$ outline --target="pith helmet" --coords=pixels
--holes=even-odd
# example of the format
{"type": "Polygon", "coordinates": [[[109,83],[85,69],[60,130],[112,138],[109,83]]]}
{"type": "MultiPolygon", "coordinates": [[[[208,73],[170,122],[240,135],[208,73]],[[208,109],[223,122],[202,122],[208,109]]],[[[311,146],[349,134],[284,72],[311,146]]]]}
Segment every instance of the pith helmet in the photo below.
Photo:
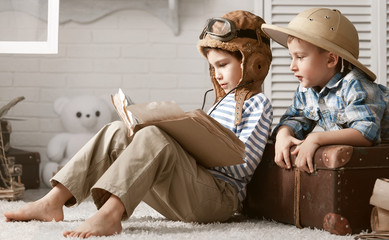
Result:
{"type": "Polygon", "coordinates": [[[302,12],[291,20],[287,27],[283,27],[267,24],[262,24],[262,30],[271,38],[275,41],[284,46],[287,47],[287,39],[289,35],[296,37],[333,53],[341,57],[353,65],[361,70],[373,81],[376,79],[376,75],[361,63],[358,61],[359,53],[359,39],[357,30],[354,26],[339,10],[323,8],[312,8],[302,12]]]}

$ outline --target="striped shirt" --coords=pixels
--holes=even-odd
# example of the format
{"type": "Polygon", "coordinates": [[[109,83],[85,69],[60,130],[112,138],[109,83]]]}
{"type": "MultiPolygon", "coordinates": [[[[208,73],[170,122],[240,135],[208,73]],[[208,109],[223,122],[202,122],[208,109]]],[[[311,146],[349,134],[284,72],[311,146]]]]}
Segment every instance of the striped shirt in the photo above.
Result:
{"type": "Polygon", "coordinates": [[[236,126],[234,123],[235,108],[236,102],[234,98],[234,93],[233,93],[226,96],[222,101],[210,115],[212,117],[224,126],[234,132],[245,145],[245,155],[244,164],[223,167],[218,167],[210,169],[209,170],[214,176],[230,184],[237,190],[239,201],[242,202],[246,195],[246,184],[250,181],[255,170],[261,160],[265,146],[271,130],[272,118],[272,107],[270,102],[266,96],[262,93],[257,94],[245,101],[243,105],[242,120],[240,124],[236,126]]]}
{"type": "Polygon", "coordinates": [[[363,136],[374,143],[378,143],[382,140],[389,140],[389,89],[381,85],[368,80],[365,76],[358,68],[355,68],[344,77],[339,73],[334,76],[320,92],[316,92],[313,88],[305,88],[300,85],[297,90],[293,102],[281,119],[279,124],[274,130],[273,137],[280,125],[288,125],[294,132],[296,137],[303,140],[312,130],[317,124],[326,131],[340,130],[346,128],[352,128],[361,132],[363,136]]]}

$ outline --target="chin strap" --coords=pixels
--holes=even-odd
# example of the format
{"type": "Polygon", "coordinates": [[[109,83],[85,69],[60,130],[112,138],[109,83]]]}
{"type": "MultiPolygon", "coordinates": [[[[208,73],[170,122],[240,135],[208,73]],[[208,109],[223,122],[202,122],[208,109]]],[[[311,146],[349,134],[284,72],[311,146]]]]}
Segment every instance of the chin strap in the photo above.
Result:
{"type": "Polygon", "coordinates": [[[245,91],[241,91],[238,96],[235,96],[236,100],[235,113],[235,118],[234,123],[236,126],[240,124],[242,120],[242,112],[243,104],[247,95],[249,92],[249,90],[243,90],[245,91]]]}
{"type": "MultiPolygon", "coordinates": [[[[235,99],[237,102],[235,110],[235,115],[237,115],[235,118],[235,123],[237,122],[236,118],[239,117],[238,125],[239,124],[241,120],[242,110],[243,103],[245,99],[246,94],[247,95],[249,91],[247,90],[248,91],[243,91],[243,95],[241,98],[241,102],[240,100],[238,104],[238,101],[235,96],[235,99]],[[237,112],[237,108],[239,106],[240,111],[239,115],[237,112]]],[[[210,115],[216,108],[221,102],[224,98],[232,92],[236,90],[238,88],[240,88],[249,84],[251,84],[255,81],[252,80],[248,82],[237,86],[224,95],[214,106],[212,110],[210,111],[208,115],[210,115]]],[[[236,123],[235,125],[237,125],[236,123]]]]}

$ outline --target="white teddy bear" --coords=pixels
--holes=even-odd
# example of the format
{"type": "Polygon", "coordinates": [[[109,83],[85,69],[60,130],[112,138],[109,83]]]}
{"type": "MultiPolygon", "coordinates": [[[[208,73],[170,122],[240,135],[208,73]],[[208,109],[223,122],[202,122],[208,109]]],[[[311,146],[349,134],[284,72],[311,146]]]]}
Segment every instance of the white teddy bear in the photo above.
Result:
{"type": "Polygon", "coordinates": [[[59,116],[63,126],[66,131],[55,135],[49,142],[47,148],[47,155],[49,162],[45,164],[42,173],[42,181],[49,187],[51,187],[50,180],[53,174],[57,172],[59,168],[65,165],[75,153],[79,151],[92,137],[99,130],[106,124],[112,121],[113,115],[113,108],[108,101],[96,96],[78,96],[72,98],[62,97],[57,99],[54,103],[54,110],[59,116]]]}

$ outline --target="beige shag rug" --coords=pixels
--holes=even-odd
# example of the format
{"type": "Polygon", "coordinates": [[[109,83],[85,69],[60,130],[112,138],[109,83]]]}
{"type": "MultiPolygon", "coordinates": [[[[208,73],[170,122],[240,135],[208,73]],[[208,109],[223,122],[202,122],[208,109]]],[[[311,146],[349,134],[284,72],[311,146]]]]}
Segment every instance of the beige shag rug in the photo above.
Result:
{"type": "MultiPolygon", "coordinates": [[[[336,239],[343,240],[354,239],[354,236],[340,236],[334,235],[322,230],[305,228],[306,229],[299,229],[292,225],[287,225],[266,220],[244,219],[235,220],[228,223],[216,223],[208,224],[186,223],[167,220],[154,210],[142,202],[137,208],[129,220],[123,222],[123,232],[117,235],[106,237],[92,237],[88,239],[108,239],[127,240],[131,239],[144,240],[148,239],[153,240],[165,239],[174,240],[191,239],[198,240],[207,239],[218,240],[245,239],[249,240],[260,239],[300,239],[315,240],[336,239]]],[[[0,240],[48,240],[67,239],[62,236],[62,231],[73,229],[90,216],[97,210],[91,201],[87,201],[76,207],[68,208],[64,208],[65,218],[64,222],[41,222],[37,221],[23,222],[6,222],[3,213],[5,211],[18,209],[26,203],[22,201],[7,202],[9,201],[0,201],[0,240]]]]}

